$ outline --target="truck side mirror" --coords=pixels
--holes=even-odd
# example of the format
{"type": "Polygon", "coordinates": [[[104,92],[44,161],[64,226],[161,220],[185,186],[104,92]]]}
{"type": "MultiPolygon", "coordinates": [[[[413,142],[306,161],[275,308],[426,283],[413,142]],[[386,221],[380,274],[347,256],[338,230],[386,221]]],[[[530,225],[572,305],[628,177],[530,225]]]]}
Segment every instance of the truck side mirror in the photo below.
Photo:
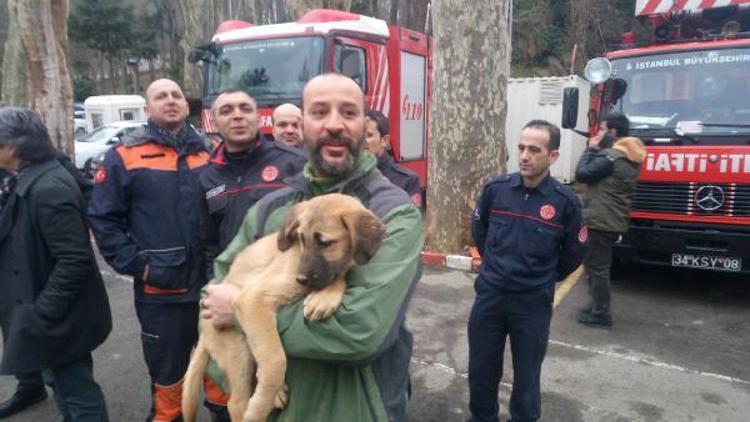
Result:
{"type": "Polygon", "coordinates": [[[191,48],[188,53],[187,59],[189,63],[195,64],[199,62],[205,62],[210,61],[213,56],[216,56],[216,51],[215,44],[211,43],[203,45],[193,48],[191,48]]]}
{"type": "Polygon", "coordinates": [[[579,89],[576,87],[565,87],[563,93],[562,118],[561,126],[566,129],[575,129],[577,124],[579,97],[579,89]]]}

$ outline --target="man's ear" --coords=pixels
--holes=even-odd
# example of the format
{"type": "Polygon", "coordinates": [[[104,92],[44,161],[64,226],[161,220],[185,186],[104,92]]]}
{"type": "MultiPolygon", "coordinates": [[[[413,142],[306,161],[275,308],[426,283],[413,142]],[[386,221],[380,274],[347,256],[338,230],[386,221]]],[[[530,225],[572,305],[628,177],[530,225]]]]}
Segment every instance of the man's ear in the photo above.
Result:
{"type": "Polygon", "coordinates": [[[353,259],[357,265],[363,265],[369,262],[378,250],[382,239],[385,233],[385,225],[370,210],[359,210],[346,213],[341,217],[344,225],[349,230],[354,250],[353,259]]]}
{"type": "Polygon", "coordinates": [[[290,209],[287,213],[284,222],[279,231],[277,238],[277,245],[279,250],[283,252],[287,250],[298,240],[297,233],[300,224],[299,219],[304,206],[303,204],[297,204],[290,209]]]}
{"type": "Polygon", "coordinates": [[[390,134],[381,137],[381,145],[384,151],[390,151],[390,134]]]}

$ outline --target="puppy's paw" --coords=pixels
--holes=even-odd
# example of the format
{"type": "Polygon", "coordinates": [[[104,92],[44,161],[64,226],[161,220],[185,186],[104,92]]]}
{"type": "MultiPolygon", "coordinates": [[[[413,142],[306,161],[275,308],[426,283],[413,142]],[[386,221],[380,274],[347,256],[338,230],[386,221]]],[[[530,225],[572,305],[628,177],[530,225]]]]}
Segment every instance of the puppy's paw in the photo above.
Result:
{"type": "Polygon", "coordinates": [[[289,394],[288,385],[284,384],[282,388],[277,394],[274,400],[274,405],[275,409],[284,409],[288,405],[289,401],[289,394]]]}
{"type": "Polygon", "coordinates": [[[325,290],[316,291],[309,293],[304,300],[304,304],[303,311],[305,318],[311,321],[317,321],[329,318],[337,311],[343,299],[343,295],[338,292],[334,292],[324,289],[325,290]]]}
{"type": "Polygon", "coordinates": [[[251,399],[245,412],[243,417],[242,422],[266,422],[266,417],[261,415],[265,413],[257,407],[255,402],[251,399]]]}

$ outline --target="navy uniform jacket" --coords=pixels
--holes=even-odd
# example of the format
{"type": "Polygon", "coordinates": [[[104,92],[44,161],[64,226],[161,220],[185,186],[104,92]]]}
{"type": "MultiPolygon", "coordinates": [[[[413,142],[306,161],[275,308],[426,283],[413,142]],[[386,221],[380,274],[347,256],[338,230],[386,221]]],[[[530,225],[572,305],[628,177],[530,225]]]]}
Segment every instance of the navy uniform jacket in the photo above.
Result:
{"type": "Polygon", "coordinates": [[[221,144],[213,153],[210,164],[202,173],[199,178],[200,187],[204,198],[202,206],[201,235],[207,267],[208,279],[212,278],[212,264],[215,257],[224,250],[235,236],[241,226],[247,212],[258,200],[269,193],[286,186],[283,180],[301,172],[306,162],[306,158],[302,150],[285,146],[274,142],[266,142],[259,139],[251,149],[243,153],[235,154],[227,153],[225,144],[221,144]]]}
{"type": "Polygon", "coordinates": [[[474,212],[471,227],[474,240],[482,256],[480,275],[486,282],[502,290],[527,290],[551,285],[565,278],[582,263],[587,247],[588,232],[583,223],[580,201],[573,192],[549,176],[535,188],[526,188],[519,173],[503,176],[498,176],[486,184],[474,212]]]}
{"type": "Polygon", "coordinates": [[[97,170],[88,216],[102,256],[118,273],[134,276],[135,300],[139,302],[198,302],[200,290],[206,282],[202,250],[199,236],[201,195],[198,183],[198,176],[210,159],[210,142],[188,125],[177,135],[181,140],[177,146],[164,130],[150,122],[147,126],[133,131],[123,140],[123,144],[107,151],[103,165],[97,170]],[[147,263],[149,267],[147,279],[142,279],[147,263]]]}
{"type": "Polygon", "coordinates": [[[412,203],[419,208],[422,208],[422,191],[418,176],[406,168],[395,163],[394,159],[385,151],[378,159],[377,167],[383,175],[395,185],[405,191],[410,196],[412,203]]]}

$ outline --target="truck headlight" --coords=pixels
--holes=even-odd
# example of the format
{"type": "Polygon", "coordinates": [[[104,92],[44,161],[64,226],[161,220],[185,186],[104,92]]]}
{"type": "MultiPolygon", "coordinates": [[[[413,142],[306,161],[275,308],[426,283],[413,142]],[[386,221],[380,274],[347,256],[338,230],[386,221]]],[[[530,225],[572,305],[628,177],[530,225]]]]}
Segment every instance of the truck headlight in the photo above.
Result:
{"type": "Polygon", "coordinates": [[[585,79],[594,84],[599,84],[609,79],[612,74],[613,70],[611,62],[607,58],[598,57],[590,60],[585,67],[584,72],[585,79]]]}

